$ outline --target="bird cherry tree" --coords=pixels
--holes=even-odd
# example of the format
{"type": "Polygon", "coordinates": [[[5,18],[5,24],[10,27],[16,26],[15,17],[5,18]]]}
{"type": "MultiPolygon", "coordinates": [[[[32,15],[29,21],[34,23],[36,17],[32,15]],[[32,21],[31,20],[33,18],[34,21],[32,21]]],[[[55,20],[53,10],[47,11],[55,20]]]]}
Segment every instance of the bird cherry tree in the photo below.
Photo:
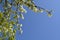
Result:
{"type": "Polygon", "coordinates": [[[43,11],[47,12],[48,16],[51,16],[51,12],[53,11],[49,11],[41,7],[39,7],[36,5],[35,5],[33,0],[0,0],[0,8],[2,8],[2,10],[0,10],[0,40],[17,40],[15,39],[16,31],[19,31],[22,35],[23,31],[22,28],[22,24],[18,22],[20,21],[18,21],[20,17],[21,18],[24,19],[23,13],[26,13],[28,11],[24,9],[26,8],[22,7],[25,6],[32,10],[32,11],[37,12],[43,12],[43,11]]]}

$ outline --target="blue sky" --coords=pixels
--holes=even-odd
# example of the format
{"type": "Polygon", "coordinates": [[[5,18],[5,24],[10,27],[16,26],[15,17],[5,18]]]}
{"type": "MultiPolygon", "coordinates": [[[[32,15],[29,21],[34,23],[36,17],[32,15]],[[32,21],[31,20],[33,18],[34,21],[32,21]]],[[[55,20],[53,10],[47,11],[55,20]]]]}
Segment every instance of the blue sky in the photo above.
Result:
{"type": "MultiPolygon", "coordinates": [[[[34,0],[34,1],[36,5],[44,8],[49,10],[53,9],[55,11],[51,14],[53,15],[50,19],[47,15],[46,12],[40,13],[36,13],[32,11],[26,7],[25,7],[27,11],[26,15],[25,13],[24,15],[25,19],[23,20],[21,20],[21,22],[23,25],[23,31],[24,31],[22,35],[19,35],[17,31],[16,39],[19,40],[60,40],[60,16],[59,18],[60,14],[60,7],[59,9],[60,5],[60,0],[34,0]]],[[[1,11],[3,9],[1,8],[0,8],[1,11]]],[[[0,7],[2,7],[1,4],[0,7]]]]}
{"type": "Polygon", "coordinates": [[[60,7],[59,9],[60,5],[60,0],[34,0],[36,4],[37,5],[49,10],[54,9],[54,12],[52,14],[54,15],[50,18],[48,17],[46,13],[47,12],[40,13],[36,13],[32,11],[27,8],[26,8],[28,12],[25,14],[24,13],[25,19],[22,21],[21,21],[23,25],[23,31],[24,31],[22,35],[18,36],[17,34],[16,38],[17,36],[17,40],[60,40],[60,7]]]}

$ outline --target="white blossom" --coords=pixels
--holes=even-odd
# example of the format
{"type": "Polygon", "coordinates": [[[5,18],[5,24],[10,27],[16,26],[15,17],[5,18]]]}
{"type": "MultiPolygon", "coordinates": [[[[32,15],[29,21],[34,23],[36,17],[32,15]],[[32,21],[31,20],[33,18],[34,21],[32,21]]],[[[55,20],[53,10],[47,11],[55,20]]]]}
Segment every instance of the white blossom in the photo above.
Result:
{"type": "Polygon", "coordinates": [[[20,27],[22,27],[22,24],[20,24],[20,27]]]}

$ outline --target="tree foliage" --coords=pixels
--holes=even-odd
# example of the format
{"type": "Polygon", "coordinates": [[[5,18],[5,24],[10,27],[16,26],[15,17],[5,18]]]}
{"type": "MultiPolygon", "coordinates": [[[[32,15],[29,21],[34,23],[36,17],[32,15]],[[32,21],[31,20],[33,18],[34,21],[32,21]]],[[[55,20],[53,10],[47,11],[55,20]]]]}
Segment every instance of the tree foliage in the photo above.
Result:
{"type": "Polygon", "coordinates": [[[36,6],[33,1],[34,0],[0,0],[0,7],[1,5],[3,10],[0,10],[0,40],[7,40],[5,39],[10,40],[15,40],[16,31],[19,31],[22,35],[23,30],[22,29],[22,25],[23,24],[19,23],[19,18],[25,19],[24,18],[23,13],[26,13],[27,12],[24,8],[23,6],[25,6],[34,11],[35,12],[41,12],[46,11],[49,17],[50,15],[51,17],[51,12],[53,11],[49,11],[41,7],[36,6]],[[13,9],[14,8],[16,9],[13,9]]]}

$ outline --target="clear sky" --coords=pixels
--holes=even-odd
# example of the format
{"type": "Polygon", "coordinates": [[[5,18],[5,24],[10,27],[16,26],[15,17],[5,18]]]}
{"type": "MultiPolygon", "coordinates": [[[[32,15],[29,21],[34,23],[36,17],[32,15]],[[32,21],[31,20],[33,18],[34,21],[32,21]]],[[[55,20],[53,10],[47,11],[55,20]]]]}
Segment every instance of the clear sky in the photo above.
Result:
{"type": "MultiPolygon", "coordinates": [[[[59,18],[60,14],[60,0],[34,0],[34,1],[36,5],[44,8],[49,10],[53,9],[55,11],[52,13],[53,15],[50,19],[47,15],[46,12],[40,13],[36,13],[30,10],[26,7],[25,7],[27,11],[26,15],[25,13],[24,15],[25,19],[23,20],[21,20],[21,22],[23,25],[23,31],[24,31],[22,35],[19,35],[17,31],[16,40],[60,40],[60,16],[59,18]]],[[[1,11],[2,9],[3,8],[0,8],[1,11]]],[[[0,6],[1,7],[1,4],[0,6]]]]}
{"type": "Polygon", "coordinates": [[[25,19],[22,21],[21,21],[23,25],[23,31],[24,31],[22,35],[19,36],[17,35],[16,34],[17,40],[60,40],[60,0],[34,0],[36,4],[37,5],[49,10],[54,9],[54,12],[52,14],[54,15],[50,18],[48,17],[46,13],[47,12],[40,13],[36,13],[32,11],[27,8],[26,8],[28,12],[25,14],[24,13],[25,19]]]}

